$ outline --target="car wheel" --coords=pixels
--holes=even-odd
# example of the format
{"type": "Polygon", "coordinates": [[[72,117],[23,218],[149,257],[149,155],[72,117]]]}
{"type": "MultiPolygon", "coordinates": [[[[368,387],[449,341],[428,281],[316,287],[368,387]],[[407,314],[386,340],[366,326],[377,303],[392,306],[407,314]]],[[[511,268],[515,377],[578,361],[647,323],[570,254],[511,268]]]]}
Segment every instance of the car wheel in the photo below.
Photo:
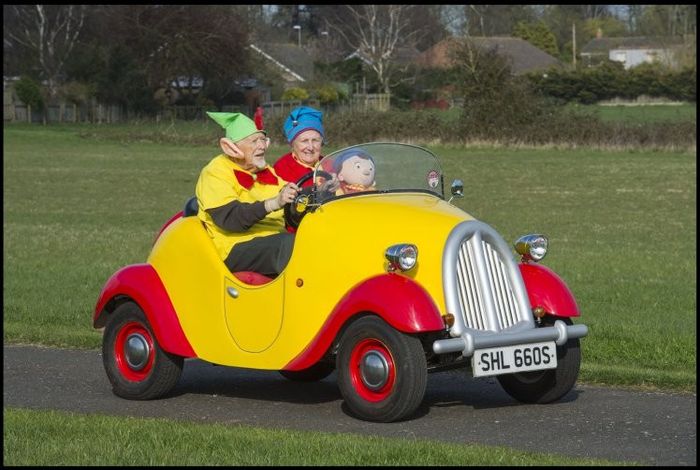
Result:
{"type": "Polygon", "coordinates": [[[419,339],[396,330],[376,316],[366,316],[352,323],[343,334],[339,345],[337,357],[338,385],[346,404],[352,413],[364,420],[380,422],[398,421],[411,415],[422,401],[424,396],[427,382],[427,365],[424,350],[419,339]]]}
{"type": "Polygon", "coordinates": [[[141,308],[133,302],[126,302],[118,307],[110,317],[106,325],[103,338],[103,364],[116,396],[136,400],[146,400],[160,397],[169,392],[177,383],[181,374],[184,361],[182,357],[165,352],[161,349],[141,308]]]}
{"type": "Polygon", "coordinates": [[[305,382],[312,382],[321,380],[331,374],[335,369],[333,364],[325,362],[317,362],[317,363],[305,369],[296,371],[289,371],[283,370],[279,371],[281,375],[289,380],[305,382]]]}
{"type": "MultiPolygon", "coordinates": [[[[508,394],[517,400],[526,403],[549,403],[560,399],[572,389],[576,382],[580,368],[581,356],[579,338],[568,340],[563,346],[557,346],[557,368],[546,370],[503,375],[497,377],[500,384],[508,394]]],[[[573,324],[569,318],[561,319],[569,325],[573,324]]],[[[553,320],[547,322],[553,324],[553,320]]]]}

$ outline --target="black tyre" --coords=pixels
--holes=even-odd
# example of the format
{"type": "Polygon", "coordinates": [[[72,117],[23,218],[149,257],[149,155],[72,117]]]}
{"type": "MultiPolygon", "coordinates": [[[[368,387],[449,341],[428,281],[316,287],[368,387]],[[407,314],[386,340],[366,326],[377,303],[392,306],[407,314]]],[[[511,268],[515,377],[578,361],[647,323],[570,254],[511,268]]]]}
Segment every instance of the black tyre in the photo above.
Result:
{"type": "Polygon", "coordinates": [[[128,302],[119,306],[111,316],[106,325],[103,338],[103,364],[116,396],[136,400],[146,400],[160,397],[171,391],[178,381],[181,374],[184,361],[182,357],[165,352],[161,349],[141,308],[133,302],[128,302]]]}
{"type": "Polygon", "coordinates": [[[292,381],[311,382],[322,380],[333,372],[335,368],[333,364],[326,362],[319,362],[308,368],[297,371],[287,371],[283,370],[279,371],[282,376],[292,381]]]}
{"type": "Polygon", "coordinates": [[[389,422],[401,420],[412,414],[423,400],[427,382],[427,364],[424,350],[418,338],[399,332],[376,316],[366,316],[352,323],[343,334],[339,345],[337,357],[338,384],[346,404],[352,413],[361,419],[378,422],[389,422]]]}
{"type": "MultiPolygon", "coordinates": [[[[563,346],[557,346],[557,368],[546,370],[496,376],[499,382],[505,391],[516,400],[526,403],[548,403],[558,400],[568,393],[576,383],[579,372],[581,360],[580,344],[579,338],[568,340],[563,346]]],[[[571,320],[567,318],[562,320],[571,325],[571,320]]],[[[553,319],[546,324],[553,324],[553,319]]]]}

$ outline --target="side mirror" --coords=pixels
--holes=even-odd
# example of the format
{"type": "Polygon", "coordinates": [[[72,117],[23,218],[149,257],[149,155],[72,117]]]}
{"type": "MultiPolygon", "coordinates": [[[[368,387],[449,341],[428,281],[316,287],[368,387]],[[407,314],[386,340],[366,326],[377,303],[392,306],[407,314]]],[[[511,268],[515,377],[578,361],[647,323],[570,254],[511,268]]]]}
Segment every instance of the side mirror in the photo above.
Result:
{"type": "Polygon", "coordinates": [[[449,200],[448,202],[451,202],[454,197],[460,197],[458,198],[464,197],[464,185],[461,179],[456,179],[452,182],[451,187],[451,192],[452,196],[449,200]]]}

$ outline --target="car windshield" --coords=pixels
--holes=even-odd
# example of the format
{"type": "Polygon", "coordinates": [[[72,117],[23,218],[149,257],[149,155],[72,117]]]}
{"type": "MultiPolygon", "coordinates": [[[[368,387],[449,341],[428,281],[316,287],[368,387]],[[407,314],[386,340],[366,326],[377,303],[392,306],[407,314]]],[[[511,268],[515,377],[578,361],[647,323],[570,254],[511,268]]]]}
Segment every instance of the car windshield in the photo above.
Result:
{"type": "Polygon", "coordinates": [[[318,191],[319,202],[337,197],[365,193],[369,191],[387,192],[392,191],[427,191],[444,199],[442,171],[439,162],[434,154],[423,148],[414,145],[395,143],[366,143],[345,148],[325,156],[317,166],[314,173],[314,180],[319,187],[329,180],[335,181],[334,185],[337,189],[333,191],[318,191]]]}

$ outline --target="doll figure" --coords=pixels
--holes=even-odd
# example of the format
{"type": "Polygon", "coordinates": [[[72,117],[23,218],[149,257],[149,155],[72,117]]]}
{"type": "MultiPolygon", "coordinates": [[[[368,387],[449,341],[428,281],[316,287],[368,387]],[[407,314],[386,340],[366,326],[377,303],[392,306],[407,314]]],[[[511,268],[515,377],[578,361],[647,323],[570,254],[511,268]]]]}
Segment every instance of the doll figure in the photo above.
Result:
{"type": "Polygon", "coordinates": [[[370,155],[363,151],[358,149],[351,149],[334,158],[333,167],[339,183],[339,187],[336,192],[336,195],[349,194],[357,192],[376,190],[375,183],[375,166],[374,161],[370,155]]]}

